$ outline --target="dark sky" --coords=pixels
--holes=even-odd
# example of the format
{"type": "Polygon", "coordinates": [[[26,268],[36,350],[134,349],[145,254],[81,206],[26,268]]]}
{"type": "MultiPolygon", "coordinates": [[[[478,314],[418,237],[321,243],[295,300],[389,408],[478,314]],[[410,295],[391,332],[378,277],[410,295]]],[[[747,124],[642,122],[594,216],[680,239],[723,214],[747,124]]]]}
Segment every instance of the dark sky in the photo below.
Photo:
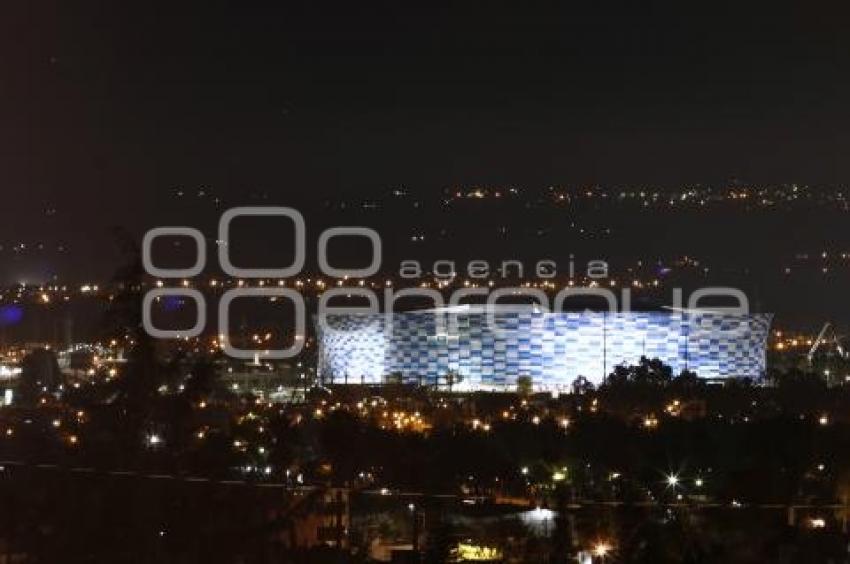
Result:
{"type": "Polygon", "coordinates": [[[399,183],[430,191],[455,183],[511,183],[530,187],[583,182],[661,184],[720,181],[732,175],[754,182],[848,183],[849,179],[850,22],[838,3],[802,2],[744,6],[745,2],[604,2],[518,3],[504,9],[491,2],[376,2],[277,2],[266,5],[242,2],[8,2],[0,10],[0,180],[5,198],[0,242],[66,239],[95,253],[111,224],[137,228],[159,223],[171,188],[206,185],[237,202],[248,190],[265,189],[282,203],[298,194],[331,196],[381,190],[399,183]]]}

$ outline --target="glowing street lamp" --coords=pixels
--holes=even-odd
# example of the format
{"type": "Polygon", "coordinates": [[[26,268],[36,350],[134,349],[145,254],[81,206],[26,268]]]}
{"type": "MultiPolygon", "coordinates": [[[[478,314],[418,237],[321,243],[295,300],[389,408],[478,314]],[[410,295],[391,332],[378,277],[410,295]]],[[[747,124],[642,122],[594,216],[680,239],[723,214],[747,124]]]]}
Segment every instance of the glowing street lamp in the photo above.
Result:
{"type": "Polygon", "coordinates": [[[679,483],[679,477],[675,474],[669,474],[666,479],[666,482],[669,488],[670,487],[675,488],[679,483]]]}
{"type": "Polygon", "coordinates": [[[592,551],[593,555],[601,560],[603,560],[610,552],[612,548],[611,545],[604,541],[600,541],[595,544],[592,551]]]}

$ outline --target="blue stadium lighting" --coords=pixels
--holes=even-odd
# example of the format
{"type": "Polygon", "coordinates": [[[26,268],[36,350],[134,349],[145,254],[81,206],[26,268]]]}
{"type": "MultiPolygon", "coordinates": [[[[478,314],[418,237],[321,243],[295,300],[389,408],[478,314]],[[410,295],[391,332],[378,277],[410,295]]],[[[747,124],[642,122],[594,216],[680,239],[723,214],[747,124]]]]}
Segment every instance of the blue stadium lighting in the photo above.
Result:
{"type": "Polygon", "coordinates": [[[703,378],[762,377],[765,369],[765,348],[772,314],[733,315],[716,312],[661,311],[649,312],[547,312],[517,307],[497,308],[489,314],[482,308],[468,307],[392,314],[348,314],[332,316],[326,328],[319,327],[319,370],[326,383],[383,383],[393,374],[406,383],[443,384],[448,373],[459,375],[455,390],[507,390],[513,388],[519,376],[530,377],[535,390],[568,391],[576,378],[583,376],[596,385],[618,365],[636,364],[642,356],[659,359],[673,368],[674,374],[688,369],[703,378]],[[495,323],[487,323],[490,314],[495,323]]]}

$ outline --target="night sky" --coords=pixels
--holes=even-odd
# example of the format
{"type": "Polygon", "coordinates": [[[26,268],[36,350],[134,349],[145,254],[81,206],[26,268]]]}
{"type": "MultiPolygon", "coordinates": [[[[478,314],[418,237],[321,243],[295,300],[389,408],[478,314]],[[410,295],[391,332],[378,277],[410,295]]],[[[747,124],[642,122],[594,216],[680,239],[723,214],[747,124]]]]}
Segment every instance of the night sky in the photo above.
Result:
{"type": "MultiPolygon", "coordinates": [[[[230,202],[243,203],[254,190],[270,194],[270,203],[288,203],[298,198],[361,194],[404,184],[426,192],[454,184],[512,184],[533,187],[584,182],[675,185],[686,182],[717,182],[733,176],[752,182],[847,183],[850,179],[848,152],[850,43],[846,16],[835,3],[774,3],[762,9],[729,3],[592,2],[499,8],[493,3],[379,3],[276,2],[264,7],[252,3],[48,2],[9,2],[0,11],[0,170],[4,202],[0,239],[6,247],[20,241],[68,245],[72,265],[66,276],[109,269],[110,227],[118,224],[134,231],[170,220],[173,189],[207,186],[230,202]]],[[[4,279],[42,275],[43,264],[34,271],[0,256],[4,279]]]]}

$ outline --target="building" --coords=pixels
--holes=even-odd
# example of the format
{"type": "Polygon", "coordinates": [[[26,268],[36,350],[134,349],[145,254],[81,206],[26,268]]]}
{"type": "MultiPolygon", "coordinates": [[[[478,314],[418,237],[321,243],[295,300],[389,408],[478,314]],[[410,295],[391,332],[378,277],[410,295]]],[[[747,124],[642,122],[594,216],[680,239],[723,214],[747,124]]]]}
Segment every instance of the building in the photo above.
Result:
{"type": "Polygon", "coordinates": [[[637,363],[641,356],[660,359],[677,373],[688,368],[702,378],[762,377],[765,370],[765,348],[772,314],[734,314],[706,311],[600,312],[546,312],[527,306],[484,307],[479,305],[387,314],[350,314],[331,316],[323,323],[316,323],[319,343],[318,372],[324,383],[386,383],[389,377],[407,383],[444,384],[448,373],[455,374],[457,390],[511,390],[520,376],[530,377],[535,390],[567,391],[580,375],[597,384],[618,365],[637,363]]]}

